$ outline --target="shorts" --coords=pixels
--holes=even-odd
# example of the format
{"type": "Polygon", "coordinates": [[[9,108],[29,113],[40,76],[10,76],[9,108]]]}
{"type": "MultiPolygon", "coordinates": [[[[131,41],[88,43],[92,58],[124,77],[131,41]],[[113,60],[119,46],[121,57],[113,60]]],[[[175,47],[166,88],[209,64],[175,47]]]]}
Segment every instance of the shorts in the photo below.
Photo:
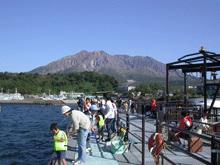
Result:
{"type": "Polygon", "coordinates": [[[56,159],[58,160],[61,159],[59,160],[66,159],[66,151],[56,151],[56,159]]]}
{"type": "Polygon", "coordinates": [[[98,135],[100,136],[104,136],[104,126],[99,126],[98,131],[98,135]]]}

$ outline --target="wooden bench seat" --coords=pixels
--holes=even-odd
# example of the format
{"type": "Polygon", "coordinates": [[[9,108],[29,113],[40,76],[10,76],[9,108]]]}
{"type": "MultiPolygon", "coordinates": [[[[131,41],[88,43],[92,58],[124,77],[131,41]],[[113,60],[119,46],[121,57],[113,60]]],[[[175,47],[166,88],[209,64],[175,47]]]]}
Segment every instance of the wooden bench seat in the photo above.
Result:
{"type": "MultiPolygon", "coordinates": [[[[188,148],[187,148],[190,153],[201,152],[203,151],[203,140],[200,138],[196,137],[184,138],[180,137],[180,139],[183,139],[187,141],[188,143],[188,148]]],[[[174,142],[174,138],[173,140],[171,134],[175,134],[176,133],[172,131],[168,131],[168,140],[169,142],[172,141],[174,142]]]]}

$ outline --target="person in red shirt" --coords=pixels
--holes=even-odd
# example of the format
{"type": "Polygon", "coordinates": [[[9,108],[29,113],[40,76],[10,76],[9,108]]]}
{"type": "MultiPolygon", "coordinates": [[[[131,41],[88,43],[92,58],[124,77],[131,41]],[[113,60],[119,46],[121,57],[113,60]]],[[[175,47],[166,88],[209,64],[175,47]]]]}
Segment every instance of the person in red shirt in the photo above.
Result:
{"type": "MultiPolygon", "coordinates": [[[[182,111],[181,113],[181,117],[180,121],[179,128],[184,130],[188,130],[192,127],[191,118],[188,116],[186,111],[182,111]]],[[[179,137],[181,137],[185,138],[189,135],[184,133],[183,133],[179,131],[176,131],[173,137],[175,140],[179,142],[180,146],[180,148],[183,148],[183,146],[181,142],[179,137]]]]}
{"type": "Polygon", "coordinates": [[[155,118],[156,116],[156,100],[152,100],[151,109],[151,113],[155,118]]]}
{"type": "Polygon", "coordinates": [[[88,111],[91,105],[90,100],[91,99],[87,98],[86,99],[85,111],[88,111]]]}

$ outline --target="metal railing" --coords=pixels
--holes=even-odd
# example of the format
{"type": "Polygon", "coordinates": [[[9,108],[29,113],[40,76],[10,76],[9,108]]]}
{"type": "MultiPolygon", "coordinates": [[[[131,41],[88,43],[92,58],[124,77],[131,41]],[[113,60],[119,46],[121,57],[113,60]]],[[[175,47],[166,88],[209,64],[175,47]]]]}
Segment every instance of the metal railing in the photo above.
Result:
{"type": "MultiPolygon", "coordinates": [[[[196,133],[184,130],[165,124],[164,126],[170,128],[174,130],[180,131],[187,134],[187,133],[197,137],[211,142],[211,163],[206,160],[178,147],[171,143],[167,141],[163,141],[165,142],[175,148],[176,148],[184,153],[197,160],[205,164],[216,164],[217,161],[219,161],[218,155],[220,152],[217,148],[219,144],[220,146],[220,140],[217,139],[220,137],[211,134],[207,134],[208,136],[201,135],[196,133]]],[[[122,118],[119,117],[119,113],[118,112],[117,131],[119,132],[118,128],[119,124],[119,121],[122,120],[126,122],[126,126],[128,129],[127,134],[130,134],[139,140],[142,141],[142,151],[138,150],[140,152],[142,152],[142,165],[144,164],[145,158],[144,160],[145,150],[145,145],[144,147],[145,141],[145,115],[142,115],[146,112],[143,110],[144,102],[136,102],[136,104],[137,112],[142,113],[141,117],[138,115],[142,120],[142,127],[136,125],[130,122],[129,115],[130,114],[126,114],[126,120],[122,118]],[[130,131],[130,124],[138,129],[142,130],[142,137],[137,136],[131,132],[130,131]]],[[[186,104],[182,104],[181,103],[177,104],[173,103],[169,104],[169,106],[165,103],[161,103],[166,106],[166,115],[167,113],[167,108],[170,112],[174,111],[178,113],[179,112],[183,110],[192,110],[188,112],[192,113],[190,114],[196,114],[201,119],[202,115],[206,115],[212,117],[216,117],[216,121],[220,115],[219,115],[214,110],[214,114],[206,114],[202,113],[203,110],[200,106],[200,109],[195,112],[192,111],[198,109],[198,106],[186,104]],[[180,106],[179,108],[179,104],[181,104],[181,108],[180,106]]],[[[168,158],[162,153],[161,152],[160,157],[161,159],[162,157],[161,163],[163,164],[165,160],[171,164],[175,164],[173,161],[168,158]]],[[[157,111],[161,110],[162,105],[158,105],[157,111]]],[[[214,126],[218,128],[219,126],[211,124],[207,124],[214,126]]],[[[176,122],[178,121],[179,123],[179,120],[175,120],[176,122]]],[[[193,121],[198,123],[200,123],[197,121],[193,121]]],[[[167,115],[166,118],[167,120],[167,115]]]]}
{"type": "Polygon", "coordinates": [[[125,140],[128,140],[129,136],[129,134],[130,134],[139,140],[142,141],[142,148],[141,152],[138,148],[136,148],[142,155],[142,163],[140,164],[144,165],[145,163],[145,115],[141,115],[141,117],[139,115],[135,115],[139,117],[142,119],[142,127],[140,127],[136,125],[131,122],[130,121],[130,114],[128,113],[126,113],[126,120],[120,117],[119,115],[119,111],[118,110],[117,117],[117,133],[119,137],[120,129],[119,131],[120,124],[119,124],[121,119],[122,120],[126,122],[127,131],[126,132],[125,140]],[[140,130],[142,130],[142,138],[141,138],[137,136],[131,132],[130,131],[130,125],[131,125],[139,129],[140,130]]]}
{"type": "MultiPolygon", "coordinates": [[[[118,119],[117,122],[117,132],[119,137],[119,135],[120,129],[119,131],[120,124],[119,124],[121,119],[122,121],[126,122],[127,131],[126,133],[127,139],[129,138],[129,134],[130,134],[142,142],[142,149],[140,150],[136,147],[134,146],[137,150],[138,151],[142,154],[142,160],[141,164],[144,165],[145,163],[145,147],[146,143],[145,138],[145,121],[146,117],[145,114],[139,115],[135,115],[137,117],[141,119],[142,121],[142,125],[141,127],[136,125],[131,122],[130,121],[130,114],[128,113],[126,113],[126,119],[124,119],[119,116],[119,111],[117,114],[118,119]],[[130,125],[131,125],[140,130],[142,130],[142,136],[141,138],[137,136],[133,133],[130,130],[130,125]]],[[[160,157],[162,158],[162,165],[164,164],[164,159],[168,162],[174,165],[175,163],[170,160],[170,159],[163,155],[163,153],[160,153],[160,157]]],[[[134,114],[132,114],[133,115],[134,117],[134,114]]]]}
{"type": "Polygon", "coordinates": [[[174,147],[188,155],[201,162],[207,164],[215,164],[217,161],[217,145],[220,145],[220,141],[216,139],[218,138],[217,137],[213,135],[214,136],[210,137],[199,134],[185,130],[183,130],[179,128],[172,126],[171,126],[168,124],[163,124],[163,126],[170,128],[177,131],[191,135],[195,137],[201,138],[207,140],[211,142],[211,163],[187,151],[180,148],[169,142],[165,141],[165,142],[173,147],[174,147]]]}

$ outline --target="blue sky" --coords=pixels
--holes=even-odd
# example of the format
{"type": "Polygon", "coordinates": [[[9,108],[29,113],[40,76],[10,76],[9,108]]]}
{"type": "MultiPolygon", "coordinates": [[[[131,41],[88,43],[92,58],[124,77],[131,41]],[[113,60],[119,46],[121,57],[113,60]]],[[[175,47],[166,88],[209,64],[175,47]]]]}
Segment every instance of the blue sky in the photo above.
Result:
{"type": "Polygon", "coordinates": [[[220,2],[217,0],[120,0],[0,0],[0,62],[0,72],[25,72],[50,63],[69,55],[73,55],[83,50],[89,51],[89,52],[102,50],[111,55],[117,54],[135,56],[149,56],[165,64],[176,61],[179,58],[187,54],[198,52],[201,46],[205,46],[205,50],[220,54],[220,2]]]}

